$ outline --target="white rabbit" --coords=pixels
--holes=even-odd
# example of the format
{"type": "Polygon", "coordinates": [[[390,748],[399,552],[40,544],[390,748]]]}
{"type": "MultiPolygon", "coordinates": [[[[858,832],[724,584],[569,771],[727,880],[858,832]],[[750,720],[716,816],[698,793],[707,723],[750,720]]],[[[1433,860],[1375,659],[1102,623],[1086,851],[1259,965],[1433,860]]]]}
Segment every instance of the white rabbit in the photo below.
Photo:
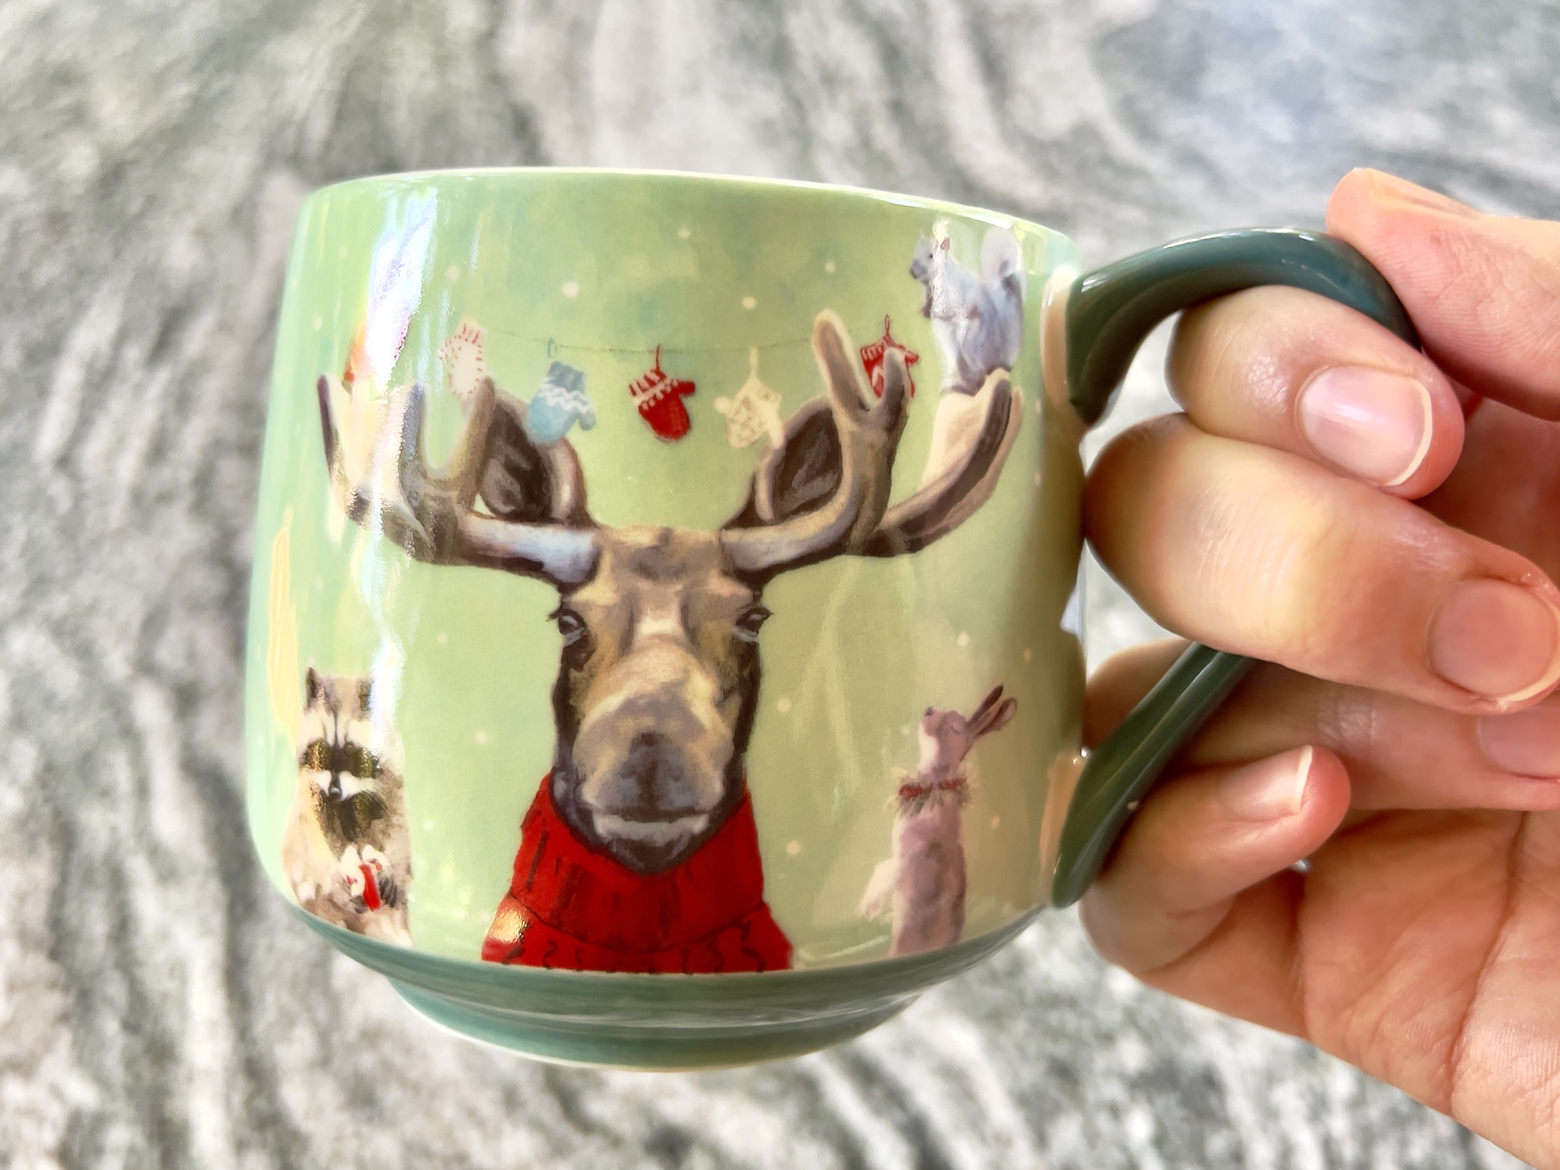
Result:
{"type": "Polygon", "coordinates": [[[919,731],[920,761],[915,777],[899,786],[891,857],[877,864],[860,905],[862,915],[877,918],[888,901],[893,919],[890,955],[913,955],[957,943],[962,932],[965,914],[966,872],[961,813],[968,798],[968,784],[960,769],[962,762],[978,739],[1005,726],[1017,709],[1015,698],[1002,699],[1002,686],[996,686],[968,718],[957,711],[928,707],[922,717],[919,731]]]}

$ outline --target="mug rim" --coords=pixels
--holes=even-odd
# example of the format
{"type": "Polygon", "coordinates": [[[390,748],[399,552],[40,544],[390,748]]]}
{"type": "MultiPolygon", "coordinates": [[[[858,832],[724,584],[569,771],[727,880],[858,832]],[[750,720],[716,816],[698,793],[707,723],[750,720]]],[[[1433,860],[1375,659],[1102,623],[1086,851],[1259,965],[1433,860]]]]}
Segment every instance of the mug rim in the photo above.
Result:
{"type": "Polygon", "coordinates": [[[305,202],[338,190],[363,187],[388,186],[401,182],[483,179],[538,179],[552,175],[609,180],[638,179],[713,187],[724,186],[776,193],[793,192],[799,195],[844,197],[950,215],[1002,227],[1020,226],[1029,230],[1047,233],[1070,243],[1072,239],[1063,231],[1024,216],[956,201],[849,184],[673,169],[570,166],[495,166],[477,167],[428,168],[401,172],[384,172],[339,180],[314,189],[305,202]]]}

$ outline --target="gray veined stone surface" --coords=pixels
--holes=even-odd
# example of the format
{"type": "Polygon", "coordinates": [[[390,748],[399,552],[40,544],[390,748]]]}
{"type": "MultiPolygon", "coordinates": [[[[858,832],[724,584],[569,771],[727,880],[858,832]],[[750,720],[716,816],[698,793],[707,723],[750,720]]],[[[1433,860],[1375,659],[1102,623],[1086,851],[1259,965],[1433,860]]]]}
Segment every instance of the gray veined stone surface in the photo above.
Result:
{"type": "MultiPolygon", "coordinates": [[[[1150,993],[1092,957],[1070,913],[1050,916],[999,957],[857,1043],[792,1063],[705,1075],[644,1075],[545,1068],[438,1033],[407,1012],[389,989],[291,921],[252,861],[242,817],[239,695],[250,520],[275,312],[293,213],[312,186],[368,171],[518,162],[658,166],[868,184],[1004,207],[1071,231],[1094,262],[1192,230],[1244,223],[1318,223],[1328,188],[1352,164],[1382,165],[1497,210],[1560,214],[1560,9],[1530,0],[1293,0],[1102,0],[812,3],[253,0],[207,3],[7,0],[0,8],[0,406],[0,779],[0,1165],[10,1167],[1090,1167],[1496,1167],[1516,1164],[1449,1121],[1305,1046],[1150,993]]],[[[1092,659],[1153,629],[1095,578],[1092,659]]],[[[1136,370],[1113,427],[1161,408],[1160,342],[1136,370]]]]}

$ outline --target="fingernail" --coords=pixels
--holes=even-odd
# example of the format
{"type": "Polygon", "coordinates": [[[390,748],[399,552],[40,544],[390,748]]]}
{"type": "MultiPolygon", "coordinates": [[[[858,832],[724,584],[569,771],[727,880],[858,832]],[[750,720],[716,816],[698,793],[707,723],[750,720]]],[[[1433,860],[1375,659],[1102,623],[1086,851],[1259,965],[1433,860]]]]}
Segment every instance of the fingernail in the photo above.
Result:
{"type": "Polygon", "coordinates": [[[1297,406],[1301,431],[1322,458],[1344,472],[1373,485],[1392,487],[1405,482],[1421,465],[1429,449],[1432,432],[1432,406],[1428,391],[1417,379],[1385,371],[1359,367],[1340,367],[1320,371],[1302,389],[1297,406]]]}
{"type": "Polygon", "coordinates": [[[1547,704],[1521,712],[1483,717],[1477,723],[1478,740],[1485,757],[1499,769],[1518,775],[1560,779],[1560,706],[1547,704]]]}
{"type": "Polygon", "coordinates": [[[1383,172],[1367,169],[1366,173],[1376,191],[1389,198],[1421,207],[1466,218],[1482,218],[1482,213],[1467,205],[1440,193],[1383,172]]]}
{"type": "Polygon", "coordinates": [[[1560,674],[1560,612],[1529,589],[1495,579],[1478,579],[1459,582],[1448,595],[1432,622],[1429,650],[1432,669],[1444,679],[1473,693],[1511,702],[1529,698],[1550,686],[1560,674]]]}
{"type": "Polygon", "coordinates": [[[1275,821],[1295,815],[1301,809],[1314,753],[1308,746],[1294,751],[1233,770],[1220,781],[1219,795],[1226,807],[1239,818],[1254,821],[1275,821]]]}

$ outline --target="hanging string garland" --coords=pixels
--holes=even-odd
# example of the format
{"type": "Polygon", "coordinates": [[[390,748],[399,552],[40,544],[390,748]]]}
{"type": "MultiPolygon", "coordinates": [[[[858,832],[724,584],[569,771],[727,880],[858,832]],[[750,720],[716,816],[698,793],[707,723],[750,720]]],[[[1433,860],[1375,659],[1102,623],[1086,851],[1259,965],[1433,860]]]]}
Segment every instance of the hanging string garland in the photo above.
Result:
{"type": "MultiPolygon", "coordinates": [[[[485,327],[486,334],[505,337],[513,341],[545,347],[549,360],[567,352],[578,355],[614,355],[626,357],[649,357],[654,361],[657,354],[667,358],[680,357],[701,357],[709,355],[747,353],[755,349],[761,352],[811,346],[813,335],[809,332],[757,343],[743,343],[720,345],[677,346],[664,344],[619,346],[588,344],[567,340],[559,340],[554,335],[536,335],[489,325],[485,327]]],[[[894,348],[903,348],[897,340],[889,339],[894,348]]],[[[907,361],[919,360],[917,356],[907,361]]]]}
{"type": "MultiPolygon", "coordinates": [[[[727,442],[735,448],[746,448],[765,435],[776,446],[784,431],[779,409],[781,395],[758,379],[759,352],[811,345],[811,334],[747,345],[672,347],[582,345],[550,337],[535,337],[498,327],[479,328],[463,320],[457,334],[448,339],[439,354],[456,397],[466,399],[474,383],[486,373],[483,349],[484,333],[545,346],[550,365],[532,402],[526,428],[536,442],[556,441],[576,425],[589,430],[596,421],[595,408],[585,393],[585,371],[555,358],[560,353],[652,356],[652,367],[627,386],[636,409],[658,439],[670,443],[684,438],[692,430],[692,420],[683,399],[696,393],[696,382],[670,374],[662,365],[663,356],[692,355],[703,356],[748,351],[749,379],[730,397],[716,398],[713,408],[724,417],[727,442]]],[[[890,315],[883,316],[883,336],[859,349],[859,359],[875,394],[880,398],[884,390],[884,361],[889,350],[899,351],[906,367],[909,395],[916,393],[909,369],[920,361],[920,355],[892,336],[890,315]]]]}

